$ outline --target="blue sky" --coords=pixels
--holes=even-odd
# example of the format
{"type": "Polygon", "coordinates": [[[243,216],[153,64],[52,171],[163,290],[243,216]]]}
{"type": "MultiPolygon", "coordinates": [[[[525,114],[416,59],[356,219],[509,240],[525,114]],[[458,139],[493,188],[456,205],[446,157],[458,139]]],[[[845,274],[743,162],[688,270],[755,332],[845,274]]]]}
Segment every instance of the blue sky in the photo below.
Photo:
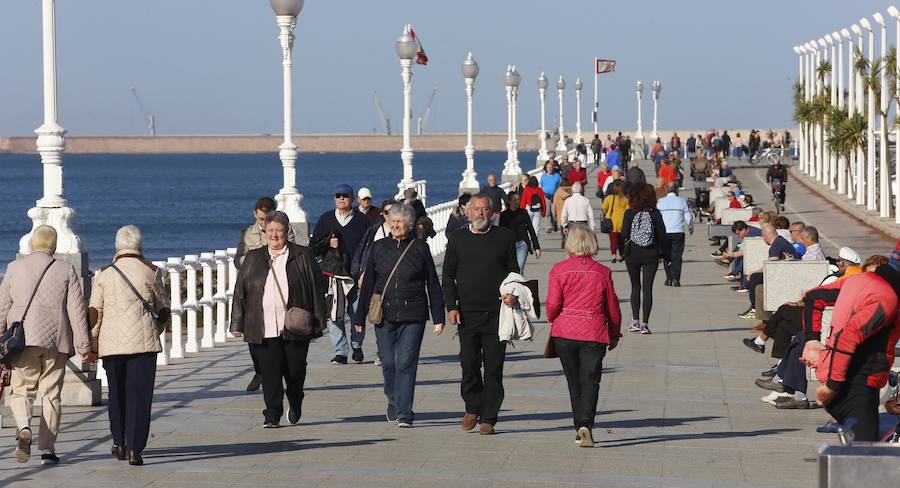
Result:
{"type": "MultiPolygon", "coordinates": [[[[316,133],[371,132],[377,125],[371,92],[377,90],[395,129],[401,127],[401,81],[393,44],[405,23],[413,23],[432,62],[414,67],[413,112],[421,115],[432,86],[439,86],[430,123],[431,131],[450,132],[465,130],[465,94],[459,66],[470,50],[481,67],[475,94],[475,130],[501,132],[505,130],[505,99],[501,76],[508,64],[517,64],[523,78],[519,100],[519,126],[522,131],[540,127],[536,79],[543,70],[552,81],[562,74],[572,88],[577,76],[584,78],[583,127],[589,127],[592,98],[592,63],[594,56],[617,59],[617,72],[600,78],[601,129],[635,127],[634,82],[645,81],[645,102],[649,102],[649,81],[661,79],[660,129],[696,127],[780,127],[791,123],[790,86],[799,68],[791,46],[836,30],[878,10],[885,12],[889,3],[864,0],[809,0],[737,2],[726,0],[645,1],[533,0],[308,0],[299,20],[295,50],[295,130],[316,133]]],[[[148,110],[156,114],[159,133],[278,133],[281,126],[281,65],[276,23],[267,0],[57,0],[60,121],[73,134],[139,134],[146,130],[129,88],[136,85],[148,110]]],[[[28,135],[41,123],[41,25],[39,0],[0,1],[0,61],[5,66],[0,77],[0,135],[28,135]]],[[[566,129],[574,128],[574,91],[566,89],[566,129]]],[[[548,125],[557,112],[556,92],[548,92],[548,125]]],[[[644,103],[645,128],[650,126],[651,106],[644,103]]]]}

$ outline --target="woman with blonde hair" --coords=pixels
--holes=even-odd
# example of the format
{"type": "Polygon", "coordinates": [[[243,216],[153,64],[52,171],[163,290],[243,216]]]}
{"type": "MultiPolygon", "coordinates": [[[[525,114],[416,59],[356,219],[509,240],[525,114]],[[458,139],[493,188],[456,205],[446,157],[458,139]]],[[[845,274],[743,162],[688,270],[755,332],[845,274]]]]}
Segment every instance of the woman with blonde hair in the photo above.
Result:
{"type": "Polygon", "coordinates": [[[602,369],[602,362],[607,350],[615,349],[621,336],[621,315],[610,269],[593,259],[599,248],[595,235],[585,224],[574,224],[570,227],[565,247],[567,258],[553,266],[549,275],[549,288],[546,301],[548,321],[551,325],[550,340],[559,357],[567,380],[577,436],[576,443],[585,448],[594,447],[591,430],[594,426],[602,369]]]}
{"type": "MultiPolygon", "coordinates": [[[[612,262],[620,261],[624,261],[620,239],[625,212],[629,207],[629,201],[624,191],[624,183],[620,180],[616,179],[609,187],[601,207],[604,213],[604,218],[612,220],[612,229],[609,235],[610,249],[612,257],[612,262]]],[[[617,170],[613,170],[615,176],[617,170]]]]}

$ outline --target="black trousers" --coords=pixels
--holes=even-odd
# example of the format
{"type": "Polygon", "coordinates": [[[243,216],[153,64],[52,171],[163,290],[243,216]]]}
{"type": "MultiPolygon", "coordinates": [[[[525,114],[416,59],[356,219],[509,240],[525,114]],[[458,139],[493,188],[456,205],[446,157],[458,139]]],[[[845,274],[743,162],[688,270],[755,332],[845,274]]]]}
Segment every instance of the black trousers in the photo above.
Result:
{"type": "Polygon", "coordinates": [[[857,376],[848,377],[844,387],[834,400],[826,407],[826,411],[839,422],[845,425],[852,424],[851,429],[854,433],[856,441],[877,441],[879,430],[879,416],[878,412],[879,396],[879,390],[865,385],[865,375],[856,374],[857,376]]]}
{"type": "Polygon", "coordinates": [[[502,381],[503,367],[505,358],[506,342],[499,340],[498,330],[499,324],[499,309],[487,312],[481,311],[461,312],[461,323],[459,327],[460,353],[460,361],[462,370],[461,395],[465,403],[466,412],[480,415],[482,423],[495,424],[504,396],[504,390],[502,381]]]}
{"type": "Polygon", "coordinates": [[[250,347],[250,345],[248,342],[248,346],[255,374],[260,375],[259,362],[253,347],[250,347]]]}
{"type": "Polygon", "coordinates": [[[303,388],[305,380],[309,345],[309,340],[285,340],[280,337],[263,339],[262,344],[250,344],[250,348],[255,352],[259,363],[265,407],[263,413],[266,421],[279,421],[284,413],[283,403],[286,392],[288,403],[291,408],[300,411],[304,395],[303,388]],[[282,378],[287,386],[286,390],[282,383],[282,378]]]}
{"type": "Polygon", "coordinates": [[[642,312],[641,316],[643,323],[648,323],[653,301],[652,291],[654,279],[658,269],[658,258],[653,258],[645,259],[628,257],[626,260],[626,266],[631,284],[631,288],[630,303],[632,311],[632,316],[634,320],[638,320],[639,312],[642,312]]]}
{"type": "Polygon", "coordinates": [[[103,358],[103,366],[106,371],[108,383],[108,413],[113,441],[116,446],[127,446],[127,449],[140,453],[145,449],[149,433],[152,401],[155,379],[157,353],[140,353],[142,354],[108,356],[103,358]]]}
{"type": "Polygon", "coordinates": [[[750,306],[752,309],[756,309],[756,302],[755,291],[757,287],[763,283],[763,273],[752,273],[748,279],[748,293],[750,302],[750,306]]]}
{"type": "Polygon", "coordinates": [[[790,392],[800,391],[806,394],[808,383],[806,375],[806,366],[800,362],[800,359],[806,342],[804,333],[798,333],[793,337],[784,354],[782,360],[777,369],[777,374],[782,380],[782,385],[790,392]]]}
{"type": "Polygon", "coordinates": [[[765,321],[764,335],[774,339],[771,355],[774,358],[783,358],[792,338],[802,330],[802,318],[803,308],[786,305],[781,305],[769,320],[765,321]]]}
{"type": "Polygon", "coordinates": [[[554,344],[564,371],[567,380],[573,414],[573,418],[576,429],[583,427],[593,428],[597,408],[599,389],[602,373],[602,362],[607,349],[607,345],[596,342],[575,340],[554,337],[554,344]]]}
{"type": "Polygon", "coordinates": [[[671,261],[664,261],[664,269],[666,274],[667,280],[680,282],[685,244],[685,234],[683,233],[668,233],[667,236],[671,246],[671,261]]]}

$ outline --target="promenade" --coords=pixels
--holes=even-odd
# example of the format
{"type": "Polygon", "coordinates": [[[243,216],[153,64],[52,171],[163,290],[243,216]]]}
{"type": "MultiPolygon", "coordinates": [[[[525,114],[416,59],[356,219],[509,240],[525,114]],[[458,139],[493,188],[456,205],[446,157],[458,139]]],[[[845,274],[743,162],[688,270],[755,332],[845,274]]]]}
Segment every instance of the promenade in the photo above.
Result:
{"type": "MultiPolygon", "coordinates": [[[[146,466],[135,468],[111,458],[106,407],[65,407],[58,448],[61,465],[43,468],[37,460],[17,465],[13,456],[14,428],[0,429],[0,487],[279,487],[597,487],[813,487],[817,480],[816,448],[834,436],[814,432],[829,417],[821,410],[777,410],[758,399],[766,393],[752,383],[772,359],[749,351],[740,343],[754,323],[735,316],[747,307],[747,295],[732,293],[720,267],[711,262],[705,222],[687,240],[682,288],[665,288],[662,268],[657,276],[650,336],[626,334],[618,348],[606,356],[595,432],[596,450],[576,447],[566,384],[559,362],[541,356],[549,328],[541,320],[534,342],[522,342],[508,348],[505,376],[506,397],[494,437],[459,430],[463,407],[459,394],[458,344],[451,325],[439,338],[426,331],[418,374],[415,428],[402,430],[385,421],[381,373],[372,363],[376,346],[371,330],[364,346],[367,364],[343,366],[327,364],[333,352],[327,338],[312,345],[301,424],[262,430],[262,394],[243,392],[252,370],[246,346],[238,340],[176,360],[158,370],[150,442],[144,454],[146,466]]],[[[846,216],[799,184],[789,185],[787,218],[818,226],[827,255],[836,255],[839,246],[850,245],[863,256],[888,253],[895,243],[846,216]]],[[[529,257],[525,276],[539,279],[544,299],[549,268],[563,258],[557,235],[540,234],[544,258],[529,257]]],[[[746,190],[765,206],[771,207],[763,168],[737,170],[746,190]]],[[[627,298],[630,288],[624,264],[611,265],[626,321],[631,316],[627,298]]],[[[610,267],[607,236],[600,235],[602,262],[610,267]]],[[[644,163],[649,178],[653,164],[644,163]]]]}

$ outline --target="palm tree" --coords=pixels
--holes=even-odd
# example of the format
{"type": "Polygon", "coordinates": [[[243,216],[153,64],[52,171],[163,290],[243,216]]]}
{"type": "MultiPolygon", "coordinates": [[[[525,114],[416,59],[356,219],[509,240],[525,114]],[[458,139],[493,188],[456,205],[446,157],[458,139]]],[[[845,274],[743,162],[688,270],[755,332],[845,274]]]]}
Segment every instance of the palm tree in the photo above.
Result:
{"type": "Polygon", "coordinates": [[[819,80],[824,85],[826,77],[830,74],[832,70],[832,66],[830,62],[826,60],[822,60],[816,69],[816,73],[819,80]]]}

